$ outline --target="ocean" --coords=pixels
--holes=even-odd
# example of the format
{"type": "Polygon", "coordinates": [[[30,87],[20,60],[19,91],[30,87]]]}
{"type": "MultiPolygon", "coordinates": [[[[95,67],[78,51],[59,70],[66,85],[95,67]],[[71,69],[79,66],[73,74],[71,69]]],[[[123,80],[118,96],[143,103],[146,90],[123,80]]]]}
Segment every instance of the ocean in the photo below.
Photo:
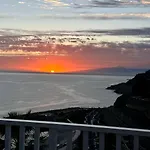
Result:
{"type": "Polygon", "coordinates": [[[25,112],[29,110],[36,111],[42,111],[46,110],[73,107],[106,107],[112,105],[116,99],[119,95],[116,94],[112,91],[104,89],[112,84],[118,83],[126,81],[133,77],[127,76],[112,76],[90,75],[73,75],[51,74],[43,74],[21,73],[0,73],[0,116],[5,115],[9,112],[14,111],[18,111],[25,112]]]}

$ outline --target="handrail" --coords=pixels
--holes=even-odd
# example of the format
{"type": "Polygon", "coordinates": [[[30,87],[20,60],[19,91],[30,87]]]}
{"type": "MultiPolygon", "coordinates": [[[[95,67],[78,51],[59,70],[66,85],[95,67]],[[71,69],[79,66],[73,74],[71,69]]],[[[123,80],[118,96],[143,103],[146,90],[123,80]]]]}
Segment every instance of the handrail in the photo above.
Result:
{"type": "Polygon", "coordinates": [[[27,126],[42,127],[54,129],[58,129],[58,126],[60,129],[69,130],[77,130],[79,129],[83,131],[90,131],[95,132],[110,133],[126,135],[128,134],[133,135],[147,136],[150,137],[150,130],[143,129],[131,128],[120,127],[108,126],[97,125],[81,124],[70,123],[54,122],[42,121],[28,120],[10,119],[0,119],[0,125],[6,125],[21,126],[19,125],[27,126]]]}
{"type": "Polygon", "coordinates": [[[123,142],[123,136],[124,136],[128,135],[133,136],[133,149],[135,150],[139,150],[140,146],[141,147],[139,138],[142,136],[145,137],[150,137],[150,130],[142,129],[129,128],[119,127],[108,126],[94,125],[82,124],[66,123],[56,122],[40,121],[28,120],[8,119],[0,119],[0,124],[1,126],[5,126],[5,150],[11,150],[11,130],[13,130],[12,126],[18,126],[19,128],[19,150],[24,150],[25,136],[25,128],[28,127],[32,127],[34,131],[34,150],[40,150],[40,129],[43,128],[47,128],[48,130],[48,150],[56,150],[58,147],[57,138],[58,138],[61,131],[65,132],[66,140],[62,140],[63,144],[63,146],[67,148],[67,150],[71,150],[73,149],[72,144],[73,141],[74,143],[73,133],[74,131],[78,131],[82,132],[83,139],[83,150],[87,150],[90,143],[88,143],[89,141],[89,136],[91,132],[95,134],[96,132],[96,136],[99,136],[99,150],[105,150],[105,134],[115,134],[116,136],[116,150],[121,150],[121,149],[123,142]]]}

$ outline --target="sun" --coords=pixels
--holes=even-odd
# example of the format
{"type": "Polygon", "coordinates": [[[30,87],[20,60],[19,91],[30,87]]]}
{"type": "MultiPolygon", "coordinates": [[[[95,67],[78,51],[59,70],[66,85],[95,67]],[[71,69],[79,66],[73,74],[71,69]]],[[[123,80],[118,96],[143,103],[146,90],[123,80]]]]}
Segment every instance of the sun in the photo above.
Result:
{"type": "Polygon", "coordinates": [[[49,72],[53,73],[56,71],[52,70],[49,72]]]}

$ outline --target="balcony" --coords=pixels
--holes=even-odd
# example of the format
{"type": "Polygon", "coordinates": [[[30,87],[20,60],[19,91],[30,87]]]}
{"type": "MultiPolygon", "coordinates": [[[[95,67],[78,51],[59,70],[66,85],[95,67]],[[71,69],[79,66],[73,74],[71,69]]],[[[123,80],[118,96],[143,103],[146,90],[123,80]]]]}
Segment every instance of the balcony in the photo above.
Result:
{"type": "Polygon", "coordinates": [[[112,134],[116,136],[116,140],[115,149],[117,150],[121,150],[122,145],[123,141],[123,136],[129,135],[133,137],[133,150],[140,150],[139,137],[150,137],[150,131],[141,129],[125,128],[116,127],[104,126],[93,125],[79,124],[68,123],[50,122],[38,121],[24,120],[4,119],[0,119],[0,125],[1,129],[0,130],[4,129],[4,139],[5,143],[4,144],[5,150],[11,150],[12,148],[12,132],[15,126],[16,127],[18,128],[18,134],[19,144],[18,149],[21,150],[25,150],[25,142],[26,140],[25,135],[26,129],[27,127],[31,127],[34,132],[33,133],[34,137],[33,148],[35,150],[41,150],[40,146],[44,143],[40,143],[41,129],[47,129],[47,137],[44,144],[46,144],[47,145],[46,150],[58,150],[56,149],[65,150],[72,150],[73,148],[73,144],[77,138],[81,135],[82,137],[82,148],[79,149],[88,150],[89,148],[89,137],[90,133],[94,133],[95,134],[97,138],[96,142],[98,145],[98,149],[101,150],[105,150],[105,144],[106,146],[105,138],[106,134],[112,134]],[[60,136],[63,135],[63,138],[60,136]]]}

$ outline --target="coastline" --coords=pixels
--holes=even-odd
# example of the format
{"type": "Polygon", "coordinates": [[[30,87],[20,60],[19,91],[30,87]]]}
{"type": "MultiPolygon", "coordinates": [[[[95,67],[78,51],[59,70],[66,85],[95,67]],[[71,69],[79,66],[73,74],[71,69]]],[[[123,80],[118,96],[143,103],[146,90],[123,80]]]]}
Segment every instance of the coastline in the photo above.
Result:
{"type": "Polygon", "coordinates": [[[31,109],[33,112],[44,111],[51,109],[53,110],[62,108],[79,107],[89,108],[90,107],[106,107],[113,104],[118,95],[111,91],[104,89],[109,85],[113,83],[118,83],[122,81],[126,81],[130,77],[104,76],[91,76],[78,75],[80,76],[72,75],[32,75],[30,74],[22,75],[15,73],[17,74],[2,74],[0,79],[1,87],[0,85],[1,90],[0,92],[2,104],[1,102],[1,109],[0,113],[5,116],[8,112],[15,111],[24,113],[31,109]],[[7,90],[11,94],[5,94],[7,90]],[[7,103],[7,105],[4,104],[7,103]]]}
{"type": "MultiPolygon", "coordinates": [[[[111,115],[113,119],[112,113],[117,119],[120,112],[123,116],[127,115],[128,118],[130,114],[130,118],[134,121],[135,114],[140,115],[138,116],[142,119],[144,118],[147,123],[148,118],[146,118],[145,112],[146,108],[140,109],[140,106],[138,106],[138,101],[142,100],[146,98],[146,101],[149,101],[149,95],[146,94],[149,93],[148,85],[149,86],[150,71],[145,71],[147,72],[138,74],[134,77],[126,82],[117,84],[106,88],[108,90],[113,90],[116,94],[121,94],[116,100],[112,106],[101,108],[100,107],[96,108],[92,107],[93,108],[73,107],[61,109],[48,110],[44,111],[34,112],[29,111],[25,114],[20,114],[16,112],[10,112],[6,118],[25,119],[31,119],[36,120],[36,119],[40,120],[38,116],[43,120],[56,121],[62,121],[67,122],[66,118],[70,120],[74,123],[84,123],[88,115],[89,119],[93,120],[99,116],[100,120],[95,122],[96,124],[109,125],[114,126],[112,125],[119,126],[123,126],[125,125],[119,123],[120,120],[124,121],[125,120],[121,118],[115,123],[111,123],[111,121],[107,121],[105,120],[109,119],[111,115]],[[77,117],[78,119],[78,113],[82,113],[82,122],[79,118],[79,120],[74,119],[77,117]],[[141,90],[140,92],[142,84],[144,87],[142,92],[141,90]],[[146,88],[145,84],[147,84],[146,88]],[[61,118],[60,116],[61,113],[61,118]],[[94,116],[95,118],[92,117],[94,116]]],[[[134,123],[128,125],[129,120],[131,119],[126,119],[125,123],[127,127],[135,127],[133,126],[140,128],[150,128],[150,127],[143,125],[143,126],[137,123],[134,123]]],[[[89,124],[92,123],[88,121],[85,123],[89,124]]],[[[146,107],[144,104],[143,103],[143,107],[146,107]]]]}
{"type": "MultiPolygon", "coordinates": [[[[95,108],[84,108],[78,107],[62,109],[50,110],[31,113],[33,112],[29,111],[25,114],[20,114],[16,112],[11,112],[6,116],[3,118],[18,119],[32,120],[47,121],[53,121],[58,122],[75,123],[84,124],[99,125],[110,126],[121,127],[134,128],[145,129],[149,129],[150,131],[150,114],[149,110],[150,106],[150,93],[149,89],[150,85],[150,71],[140,74],[136,75],[136,76],[125,83],[122,83],[108,87],[107,89],[114,90],[114,92],[118,93],[118,88],[119,90],[119,94],[121,94],[122,95],[118,97],[115,102],[112,106],[100,108],[101,107],[95,108]],[[127,87],[131,90],[128,90],[123,86],[129,86],[127,87]]],[[[106,135],[106,142],[109,142],[110,144],[106,146],[106,150],[108,150],[112,149],[115,142],[115,138],[112,134],[108,135],[110,134],[106,135]]],[[[140,146],[146,149],[150,149],[149,141],[150,140],[144,137],[140,138],[140,146]]],[[[81,134],[75,142],[76,144],[77,150],[80,150],[81,143],[80,138],[83,135],[81,134]]],[[[127,142],[134,142],[132,141],[134,140],[127,136],[123,139],[127,142]]],[[[130,149],[132,149],[131,145],[130,144],[126,146],[130,149]]],[[[93,141],[95,137],[93,135],[93,141]]]]}
{"type": "MultiPolygon", "coordinates": [[[[138,115],[143,119],[143,118],[147,121],[148,118],[146,118],[145,111],[144,112],[140,111],[138,107],[137,106],[137,101],[133,101],[133,99],[138,99],[141,95],[134,95],[138,89],[142,85],[137,84],[139,83],[141,84],[141,79],[142,81],[143,82],[149,80],[150,75],[150,71],[145,71],[147,72],[138,74],[134,77],[126,82],[123,83],[119,83],[115,85],[112,85],[106,88],[108,90],[112,90],[116,93],[121,95],[116,99],[116,100],[112,106],[104,107],[103,108],[97,107],[98,108],[93,107],[89,108],[83,107],[72,107],[59,109],[47,110],[36,112],[29,111],[25,114],[23,114],[16,112],[12,112],[8,113],[8,116],[3,116],[7,118],[22,119],[44,120],[53,121],[58,121],[67,122],[67,119],[74,123],[84,123],[87,117],[87,116],[92,120],[99,117],[101,119],[97,122],[95,122],[95,124],[115,126],[120,126],[124,127],[124,124],[119,123],[121,120],[126,123],[126,127],[149,128],[150,128],[149,126],[146,127],[145,125],[143,126],[137,123],[133,123],[129,124],[128,123],[130,119],[126,119],[126,121],[122,118],[119,119],[114,123],[105,120],[112,120],[113,117],[118,118],[120,112],[121,113],[123,117],[124,116],[132,118],[133,122],[134,122],[135,117],[134,119],[136,113],[138,115]],[[81,113],[82,119],[77,120],[74,118],[78,118],[78,113],[81,113]],[[61,113],[61,118],[60,116],[61,113]],[[94,116],[95,118],[92,117],[94,116]]],[[[85,123],[89,124],[92,123],[88,121],[85,123]]],[[[146,90],[147,86],[143,89],[146,90]]],[[[144,121],[143,124],[145,124],[144,121]]],[[[139,93],[142,94],[144,93],[139,93]]]]}

